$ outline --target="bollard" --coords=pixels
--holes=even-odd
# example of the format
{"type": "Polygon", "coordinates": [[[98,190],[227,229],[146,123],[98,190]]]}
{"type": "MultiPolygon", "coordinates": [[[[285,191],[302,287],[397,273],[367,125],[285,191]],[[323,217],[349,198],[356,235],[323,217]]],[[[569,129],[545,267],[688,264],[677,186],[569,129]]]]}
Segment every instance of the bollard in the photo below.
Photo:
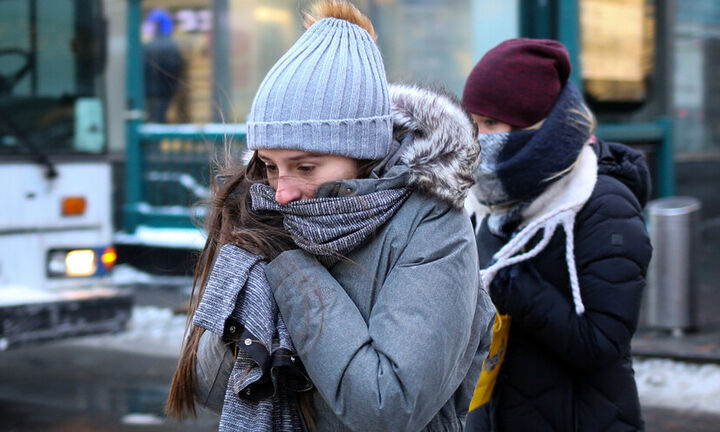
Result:
{"type": "Polygon", "coordinates": [[[651,243],[654,249],[648,272],[648,281],[645,297],[645,323],[647,327],[671,331],[675,335],[682,335],[685,331],[694,329],[697,325],[697,307],[696,303],[697,287],[697,252],[700,245],[699,229],[701,202],[693,197],[669,197],[652,201],[648,204],[647,209],[651,243]]]}

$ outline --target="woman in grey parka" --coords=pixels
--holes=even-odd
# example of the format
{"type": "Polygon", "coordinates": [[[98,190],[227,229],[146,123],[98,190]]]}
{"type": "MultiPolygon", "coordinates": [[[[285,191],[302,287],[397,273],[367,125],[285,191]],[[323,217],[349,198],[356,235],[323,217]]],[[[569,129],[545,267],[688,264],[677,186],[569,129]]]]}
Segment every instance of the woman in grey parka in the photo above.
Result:
{"type": "Polygon", "coordinates": [[[389,86],[369,20],[345,1],[322,2],[311,17],[308,30],[268,73],[255,96],[248,123],[248,147],[255,151],[245,171],[229,180],[217,195],[214,221],[225,228],[211,230],[204,253],[198,305],[171,392],[168,409],[177,414],[194,406],[187,396],[190,388],[200,403],[221,411],[221,430],[289,430],[460,431],[489,345],[494,310],[486,293],[478,288],[477,253],[472,228],[462,208],[479,152],[471,119],[453,97],[411,86],[389,86]],[[308,406],[297,415],[297,392],[310,396],[308,406]],[[291,239],[270,244],[284,232],[291,239]],[[281,222],[265,230],[278,215],[281,222]],[[303,384],[305,372],[313,389],[303,384]]]}

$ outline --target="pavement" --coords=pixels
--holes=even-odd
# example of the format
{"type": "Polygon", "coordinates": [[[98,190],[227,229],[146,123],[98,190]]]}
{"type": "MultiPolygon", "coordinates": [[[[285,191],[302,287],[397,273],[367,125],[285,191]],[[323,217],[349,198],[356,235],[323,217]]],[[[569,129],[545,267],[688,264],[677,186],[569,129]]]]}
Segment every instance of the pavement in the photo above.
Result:
{"type": "Polygon", "coordinates": [[[700,225],[701,243],[692,271],[696,272],[697,282],[695,289],[695,310],[688,314],[688,326],[672,329],[650,328],[644,318],[648,312],[644,303],[641,315],[641,324],[632,342],[632,354],[638,357],[651,358],[658,357],[697,363],[709,363],[720,364],[720,218],[705,219],[700,225]]]}

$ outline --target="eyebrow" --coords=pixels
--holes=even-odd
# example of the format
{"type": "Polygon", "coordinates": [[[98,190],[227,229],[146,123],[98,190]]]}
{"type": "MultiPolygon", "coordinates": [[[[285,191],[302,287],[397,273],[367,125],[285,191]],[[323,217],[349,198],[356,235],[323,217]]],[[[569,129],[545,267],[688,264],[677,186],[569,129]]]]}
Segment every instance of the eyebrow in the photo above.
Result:
{"type": "MultiPolygon", "coordinates": [[[[286,158],[287,161],[290,161],[295,162],[299,160],[310,159],[315,159],[323,157],[323,155],[314,153],[311,153],[307,154],[303,154],[286,158]]],[[[258,154],[258,157],[264,162],[270,161],[274,161],[271,158],[258,154]]]]}

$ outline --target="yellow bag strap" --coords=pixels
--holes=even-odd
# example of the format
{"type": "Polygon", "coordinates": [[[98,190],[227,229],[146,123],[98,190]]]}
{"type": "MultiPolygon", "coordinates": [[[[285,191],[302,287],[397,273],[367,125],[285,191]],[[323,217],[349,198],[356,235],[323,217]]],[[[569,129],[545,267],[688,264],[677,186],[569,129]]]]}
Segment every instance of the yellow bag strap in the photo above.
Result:
{"type": "Polygon", "coordinates": [[[484,360],[481,373],[470,404],[469,410],[472,411],[488,402],[492,394],[499,372],[500,368],[505,356],[510,327],[511,315],[501,315],[496,310],[496,317],[493,327],[491,345],[487,358],[484,360]]]}

